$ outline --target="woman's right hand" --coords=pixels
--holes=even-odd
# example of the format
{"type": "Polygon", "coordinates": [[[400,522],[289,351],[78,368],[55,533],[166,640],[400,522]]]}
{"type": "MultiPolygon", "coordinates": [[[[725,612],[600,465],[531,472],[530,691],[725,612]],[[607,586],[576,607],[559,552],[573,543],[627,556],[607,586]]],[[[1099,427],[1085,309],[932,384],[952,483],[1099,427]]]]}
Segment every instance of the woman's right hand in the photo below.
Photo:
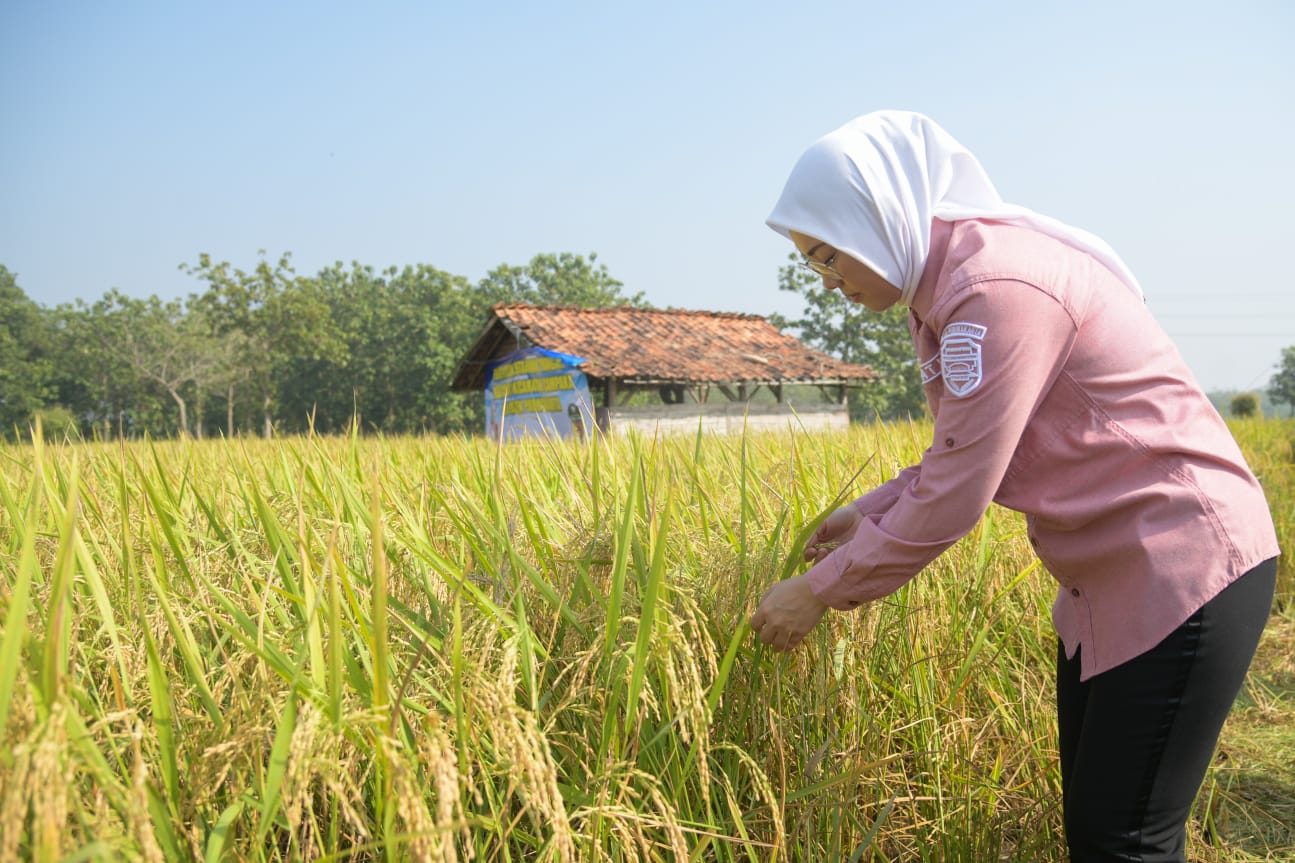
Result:
{"type": "Polygon", "coordinates": [[[815,532],[804,549],[804,560],[816,563],[822,560],[834,549],[852,538],[863,518],[858,508],[851,503],[839,508],[829,515],[815,532]]]}

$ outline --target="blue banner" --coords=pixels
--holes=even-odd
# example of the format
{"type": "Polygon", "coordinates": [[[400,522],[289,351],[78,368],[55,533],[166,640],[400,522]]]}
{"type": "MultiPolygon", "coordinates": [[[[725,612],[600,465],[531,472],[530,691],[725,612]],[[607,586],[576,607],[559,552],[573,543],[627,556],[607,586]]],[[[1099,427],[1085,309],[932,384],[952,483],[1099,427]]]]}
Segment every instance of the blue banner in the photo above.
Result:
{"type": "Polygon", "coordinates": [[[576,368],[585,359],[536,347],[516,351],[486,366],[485,406],[487,435],[496,440],[505,441],[530,436],[586,439],[594,429],[593,406],[585,374],[576,368]]]}

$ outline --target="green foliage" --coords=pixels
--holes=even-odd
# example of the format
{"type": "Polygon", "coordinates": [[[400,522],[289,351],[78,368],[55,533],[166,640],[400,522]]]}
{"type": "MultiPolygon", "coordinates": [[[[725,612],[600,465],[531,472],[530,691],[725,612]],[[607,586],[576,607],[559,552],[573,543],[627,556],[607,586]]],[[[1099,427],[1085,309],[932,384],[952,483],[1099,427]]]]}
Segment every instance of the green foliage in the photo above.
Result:
{"type": "Polygon", "coordinates": [[[1257,395],[1253,393],[1242,393],[1233,397],[1230,404],[1230,412],[1232,416],[1239,418],[1246,418],[1255,416],[1259,410],[1259,399],[1257,395]]]}
{"type": "Polygon", "coordinates": [[[78,301],[75,305],[65,304],[52,311],[56,341],[55,379],[57,383],[58,401],[69,408],[79,419],[83,431],[106,439],[116,434],[130,436],[151,429],[144,417],[161,417],[163,410],[158,396],[143,386],[124,359],[114,351],[103,305],[90,306],[78,301]]]}
{"type": "Polygon", "coordinates": [[[381,274],[353,262],[350,271],[335,263],[317,276],[318,291],[342,348],[329,356],[293,357],[282,366],[279,408],[282,430],[302,431],[310,424],[319,432],[344,430],[354,419],[361,428],[385,431],[455,431],[478,426],[480,395],[453,393],[449,388],[454,368],[480,330],[480,310],[465,279],[425,266],[388,269],[381,274]]]}
{"type": "Polygon", "coordinates": [[[227,410],[232,434],[235,398],[241,396],[260,414],[262,434],[269,436],[273,431],[276,403],[281,392],[281,371],[293,361],[301,359],[345,362],[345,348],[318,281],[297,276],[290,264],[290,254],[285,252],[273,266],[260,252],[261,259],[250,274],[225,262],[215,263],[204,253],[196,265],[182,265],[182,270],[207,283],[207,290],[194,300],[215,337],[226,340],[224,376],[229,383],[227,410]]]}
{"type": "Polygon", "coordinates": [[[145,386],[155,387],[175,404],[177,412],[169,428],[183,434],[191,433],[188,414],[189,406],[187,388],[201,388],[208,383],[220,362],[217,338],[207,330],[199,314],[190,314],[181,301],[163,302],[155,296],[142,300],[128,297],[113,289],[93,307],[93,314],[99,318],[97,330],[104,351],[125,362],[145,386]]]}
{"type": "Polygon", "coordinates": [[[879,314],[851,301],[838,291],[825,289],[821,279],[799,266],[800,256],[791,253],[790,263],[779,270],[779,289],[803,296],[806,305],[801,317],[791,321],[775,314],[770,320],[778,327],[794,329],[805,344],[844,361],[870,366],[879,379],[851,395],[851,417],[864,420],[922,417],[927,408],[911,344],[907,311],[897,305],[879,314]]]}
{"type": "Polygon", "coordinates": [[[33,426],[38,421],[45,438],[53,440],[78,439],[81,435],[77,418],[72,411],[61,405],[53,405],[38,409],[33,416],[33,426]]]}
{"type": "MultiPolygon", "coordinates": [[[[1205,394],[1220,415],[1225,417],[1230,416],[1232,399],[1248,391],[1235,390],[1212,390],[1205,394]]],[[[1277,406],[1270,398],[1266,389],[1251,393],[1257,397],[1258,405],[1256,416],[1277,417],[1279,412],[1277,406]]]]}
{"type": "Polygon", "coordinates": [[[597,255],[592,252],[587,260],[581,254],[537,254],[527,265],[519,267],[505,264],[490,271],[477,287],[476,292],[484,308],[500,302],[574,306],[596,308],[625,305],[646,307],[642,292],[626,297],[621,291],[622,283],[612,278],[605,265],[597,264],[597,255]]]}
{"type": "Polygon", "coordinates": [[[1275,403],[1287,405],[1291,415],[1295,415],[1295,345],[1283,349],[1280,365],[1276,374],[1271,378],[1268,390],[1270,397],[1275,403]]]}
{"type": "Polygon", "coordinates": [[[482,426],[480,395],[450,392],[449,387],[454,368],[480,332],[490,305],[502,301],[581,306],[643,305],[642,294],[626,297],[595,255],[538,255],[523,267],[500,265],[474,287],[464,279],[426,265],[381,271],[354,262],[348,270],[338,262],[311,279],[295,274],[285,253],[274,265],[263,258],[251,273],[201,255],[197,264],[181,268],[208,285],[190,308],[205,321],[219,348],[208,388],[211,404],[224,404],[226,433],[255,427],[253,422],[238,420],[258,411],[262,433],[343,430],[355,423],[360,429],[387,432],[462,432],[482,426]]]}
{"type": "Polygon", "coordinates": [[[47,319],[38,305],[29,299],[18,285],[15,276],[0,264],[0,439],[24,434],[34,414],[54,396],[52,336],[47,319]]]}
{"type": "Polygon", "coordinates": [[[596,255],[540,254],[523,266],[500,265],[477,284],[427,265],[377,270],[354,263],[347,269],[339,262],[308,278],[294,271],[288,253],[270,261],[263,251],[249,272],[202,253],[196,263],[181,265],[203,288],[183,302],[133,298],[113,289],[92,304],[79,301],[47,312],[25,297],[6,268],[0,272],[0,435],[22,436],[37,409],[57,403],[68,413],[49,414],[63,426],[69,413],[79,432],[99,438],[254,433],[340,432],[354,425],[362,431],[452,433],[478,430],[483,425],[481,395],[450,392],[452,373],[485,324],[490,306],[500,301],[582,306],[647,305],[641,293],[627,296],[596,255]]]}

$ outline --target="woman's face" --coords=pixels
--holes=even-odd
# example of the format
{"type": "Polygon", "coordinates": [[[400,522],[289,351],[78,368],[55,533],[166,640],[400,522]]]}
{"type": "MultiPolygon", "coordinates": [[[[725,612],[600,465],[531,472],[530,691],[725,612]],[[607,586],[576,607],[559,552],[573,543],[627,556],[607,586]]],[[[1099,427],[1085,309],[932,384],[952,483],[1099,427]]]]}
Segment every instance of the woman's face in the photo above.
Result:
{"type": "Polygon", "coordinates": [[[795,231],[791,231],[792,239],[800,253],[807,259],[821,264],[831,260],[831,266],[838,276],[820,274],[825,288],[838,290],[851,301],[862,304],[872,311],[881,312],[895,304],[900,299],[900,291],[866,265],[829,245],[795,231]]]}

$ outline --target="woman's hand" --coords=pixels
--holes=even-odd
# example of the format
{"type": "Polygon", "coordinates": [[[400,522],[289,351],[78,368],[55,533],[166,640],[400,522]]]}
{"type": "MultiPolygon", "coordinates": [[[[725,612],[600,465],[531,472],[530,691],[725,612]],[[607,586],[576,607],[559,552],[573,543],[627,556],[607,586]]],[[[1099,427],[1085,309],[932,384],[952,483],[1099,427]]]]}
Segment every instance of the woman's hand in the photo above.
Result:
{"type": "Polygon", "coordinates": [[[806,578],[802,575],[776,583],[766,591],[750,621],[751,627],[761,641],[779,652],[795,648],[821,619],[829,608],[812,593],[806,578]]]}
{"type": "Polygon", "coordinates": [[[832,512],[818,528],[804,549],[804,559],[816,563],[824,558],[837,546],[849,541],[854,535],[863,518],[857,507],[852,504],[848,504],[832,512]]]}

